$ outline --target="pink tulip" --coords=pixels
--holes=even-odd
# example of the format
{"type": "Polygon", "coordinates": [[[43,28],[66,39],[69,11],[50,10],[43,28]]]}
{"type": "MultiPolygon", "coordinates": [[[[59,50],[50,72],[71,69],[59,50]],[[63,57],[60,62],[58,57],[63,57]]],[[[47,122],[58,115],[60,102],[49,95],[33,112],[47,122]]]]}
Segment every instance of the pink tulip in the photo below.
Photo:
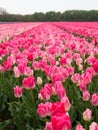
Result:
{"type": "Polygon", "coordinates": [[[69,74],[69,75],[73,75],[74,73],[74,67],[68,67],[67,70],[69,74]]]}
{"type": "Polygon", "coordinates": [[[39,62],[35,61],[34,61],[32,65],[32,68],[35,70],[40,70],[41,67],[40,66],[39,62]]]}
{"type": "Polygon", "coordinates": [[[81,91],[85,91],[87,88],[87,86],[85,82],[83,81],[82,80],[79,86],[79,88],[81,91]]]}
{"type": "Polygon", "coordinates": [[[10,71],[12,67],[13,63],[11,60],[7,60],[3,62],[4,71],[5,70],[10,71]]]}
{"type": "Polygon", "coordinates": [[[82,81],[83,82],[87,85],[88,84],[92,81],[92,74],[86,71],[86,72],[81,75],[82,81]]]}
{"type": "Polygon", "coordinates": [[[29,77],[23,79],[22,84],[22,86],[26,89],[33,89],[35,86],[35,78],[33,76],[29,76],[29,77]]]}
{"type": "Polygon", "coordinates": [[[79,84],[80,84],[81,79],[81,75],[78,73],[76,73],[72,75],[71,79],[74,83],[79,84]]]}
{"type": "Polygon", "coordinates": [[[25,64],[20,63],[19,65],[18,63],[18,70],[19,70],[21,75],[24,75],[25,71],[25,66],[26,68],[25,64]]]}
{"type": "Polygon", "coordinates": [[[47,61],[45,60],[41,60],[40,59],[39,64],[41,68],[41,70],[45,70],[44,69],[47,65],[47,61]]]}
{"type": "Polygon", "coordinates": [[[96,60],[92,65],[96,74],[98,74],[98,60],[96,58],[96,60]]]}
{"type": "Polygon", "coordinates": [[[70,110],[71,106],[71,105],[67,96],[66,96],[61,99],[61,103],[63,103],[65,107],[65,110],[68,111],[70,110]]]}
{"type": "Polygon", "coordinates": [[[51,120],[52,124],[53,130],[71,130],[71,123],[69,115],[66,113],[60,114],[62,113],[57,113],[56,115],[52,116],[51,120]]]}
{"type": "Polygon", "coordinates": [[[57,81],[63,81],[63,78],[62,73],[57,73],[59,74],[53,74],[52,77],[52,82],[55,83],[57,81]]]}
{"type": "Polygon", "coordinates": [[[52,66],[56,65],[56,61],[52,55],[49,55],[48,58],[51,66],[52,66]]]}
{"type": "Polygon", "coordinates": [[[52,85],[47,83],[47,85],[46,83],[42,89],[41,87],[40,93],[41,97],[45,100],[49,100],[51,95],[52,95],[52,85]]]}
{"type": "Polygon", "coordinates": [[[86,71],[85,72],[90,74],[92,76],[96,75],[95,74],[93,67],[87,67],[86,71]]]}
{"type": "Polygon", "coordinates": [[[98,126],[96,122],[92,122],[90,126],[89,125],[89,130],[98,130],[98,126]]]}
{"type": "Polygon", "coordinates": [[[64,97],[65,95],[66,97],[66,91],[61,82],[62,81],[57,81],[54,83],[54,87],[58,96],[60,99],[64,97]]]}
{"type": "Polygon", "coordinates": [[[53,116],[54,115],[57,113],[65,113],[66,112],[65,105],[63,103],[59,102],[55,102],[53,103],[52,104],[51,110],[53,116]]]}
{"type": "Polygon", "coordinates": [[[90,121],[91,120],[92,112],[90,109],[86,109],[83,113],[83,119],[86,121],[90,121]]]}
{"type": "Polygon", "coordinates": [[[28,55],[27,59],[31,61],[33,60],[33,54],[28,54],[28,55]]]}
{"type": "Polygon", "coordinates": [[[51,115],[51,111],[52,103],[48,102],[44,103],[46,104],[41,103],[38,105],[37,114],[38,112],[39,116],[43,117],[50,116],[51,115]]]}
{"type": "Polygon", "coordinates": [[[28,76],[32,76],[33,74],[33,70],[29,67],[25,67],[24,75],[28,76]]]}
{"type": "Polygon", "coordinates": [[[83,98],[84,101],[88,101],[90,98],[90,94],[88,90],[86,90],[82,92],[83,98]]]}
{"type": "Polygon", "coordinates": [[[83,70],[83,66],[84,65],[80,64],[79,63],[78,68],[81,72],[83,70]]]}
{"type": "Polygon", "coordinates": [[[60,60],[60,64],[63,66],[66,66],[67,62],[67,61],[66,57],[62,57],[60,60]]]}
{"type": "Polygon", "coordinates": [[[92,105],[97,106],[98,106],[98,94],[94,93],[92,96],[91,103],[92,101],[92,105]]]}
{"type": "Polygon", "coordinates": [[[96,63],[96,58],[92,55],[91,55],[87,58],[87,62],[89,65],[93,65],[94,63],[95,61],[96,63]]]}
{"type": "Polygon", "coordinates": [[[13,69],[14,72],[14,76],[17,78],[21,76],[19,75],[21,75],[19,70],[18,67],[14,66],[14,71],[13,69]]]}
{"type": "Polygon", "coordinates": [[[4,72],[4,68],[0,63],[0,72],[4,72]]]}
{"type": "Polygon", "coordinates": [[[44,130],[53,130],[52,123],[53,122],[46,122],[46,125],[44,130]]]}
{"type": "Polygon", "coordinates": [[[77,125],[75,130],[85,130],[87,129],[83,128],[84,127],[80,124],[77,125]]]}
{"type": "Polygon", "coordinates": [[[83,58],[78,57],[80,58],[75,59],[76,63],[78,66],[83,62],[82,59],[83,58]]]}
{"type": "Polygon", "coordinates": [[[52,67],[48,65],[46,67],[45,65],[44,71],[46,75],[46,76],[50,78],[53,72],[52,67]]]}
{"type": "Polygon", "coordinates": [[[16,98],[20,98],[22,95],[22,88],[18,86],[15,86],[14,89],[14,94],[16,98]]]}

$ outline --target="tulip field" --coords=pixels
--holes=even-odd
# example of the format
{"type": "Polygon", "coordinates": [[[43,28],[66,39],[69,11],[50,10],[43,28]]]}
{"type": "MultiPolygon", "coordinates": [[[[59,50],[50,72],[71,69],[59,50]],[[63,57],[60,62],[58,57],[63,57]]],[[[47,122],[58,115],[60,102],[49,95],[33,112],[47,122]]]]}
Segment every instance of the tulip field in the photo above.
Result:
{"type": "Polygon", "coordinates": [[[0,24],[0,130],[98,130],[98,23],[96,22],[32,22],[30,23],[12,23],[0,24]]]}

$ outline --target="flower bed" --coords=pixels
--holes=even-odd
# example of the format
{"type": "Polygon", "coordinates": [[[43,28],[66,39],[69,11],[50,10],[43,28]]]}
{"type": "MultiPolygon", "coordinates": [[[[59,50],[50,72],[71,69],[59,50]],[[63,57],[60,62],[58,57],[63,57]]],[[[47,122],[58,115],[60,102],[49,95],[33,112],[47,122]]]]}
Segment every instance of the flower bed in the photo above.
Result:
{"type": "MultiPolygon", "coordinates": [[[[98,128],[98,80],[98,45],[94,42],[88,42],[85,38],[81,37],[77,37],[73,35],[74,34],[61,29],[62,23],[39,23],[38,26],[25,30],[24,33],[15,36],[11,39],[0,44],[0,129],[2,130],[6,129],[25,130],[89,130],[97,130],[98,128]],[[59,26],[56,25],[59,24],[59,26]]],[[[72,26],[69,26],[69,27],[71,31],[72,26]]],[[[30,24],[25,24],[28,26],[30,24]]]]}

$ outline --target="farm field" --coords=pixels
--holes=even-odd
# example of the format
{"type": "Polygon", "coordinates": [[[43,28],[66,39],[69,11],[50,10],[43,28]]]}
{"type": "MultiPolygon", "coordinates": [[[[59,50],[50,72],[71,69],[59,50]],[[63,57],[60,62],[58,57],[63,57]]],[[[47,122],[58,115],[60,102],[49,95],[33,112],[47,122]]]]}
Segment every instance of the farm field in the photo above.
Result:
{"type": "Polygon", "coordinates": [[[0,24],[0,130],[98,130],[98,22],[32,22],[28,23],[16,23],[12,24],[10,23],[0,24]]]}

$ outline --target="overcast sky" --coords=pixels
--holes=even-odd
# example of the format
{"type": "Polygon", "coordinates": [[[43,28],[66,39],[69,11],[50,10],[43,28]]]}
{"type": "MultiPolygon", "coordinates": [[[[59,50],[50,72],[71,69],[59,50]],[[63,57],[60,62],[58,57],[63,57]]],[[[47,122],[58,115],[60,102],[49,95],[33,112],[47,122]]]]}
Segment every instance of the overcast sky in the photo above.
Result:
{"type": "Polygon", "coordinates": [[[5,8],[9,13],[20,14],[31,14],[35,12],[40,12],[55,11],[60,11],[62,12],[66,10],[78,9],[87,10],[98,9],[98,0],[0,0],[0,7],[5,8]]]}

